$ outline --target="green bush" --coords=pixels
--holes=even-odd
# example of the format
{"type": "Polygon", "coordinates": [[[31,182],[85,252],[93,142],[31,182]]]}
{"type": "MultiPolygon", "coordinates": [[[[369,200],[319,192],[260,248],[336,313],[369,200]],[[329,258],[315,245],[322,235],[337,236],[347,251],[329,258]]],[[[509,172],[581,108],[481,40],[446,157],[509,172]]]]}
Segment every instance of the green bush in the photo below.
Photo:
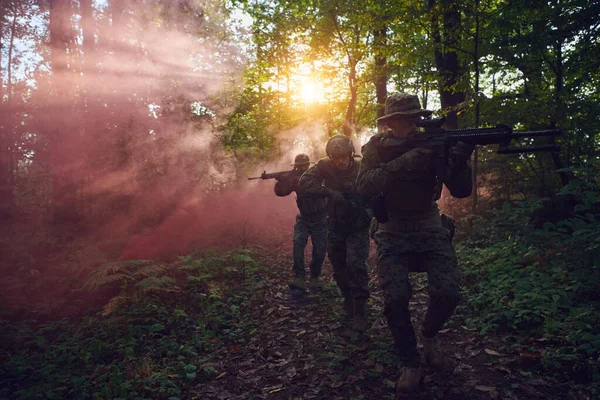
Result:
{"type": "Polygon", "coordinates": [[[463,270],[465,305],[468,326],[479,328],[481,333],[495,332],[520,334],[534,350],[542,352],[542,365],[554,371],[574,371],[589,382],[598,379],[597,372],[600,362],[600,218],[593,210],[599,205],[598,184],[593,180],[581,177],[574,180],[562,190],[560,195],[573,195],[579,203],[570,217],[554,223],[546,223],[543,229],[535,229],[527,223],[532,213],[540,207],[540,201],[521,202],[494,212],[486,219],[479,217],[476,223],[479,227],[457,247],[463,270]]]}

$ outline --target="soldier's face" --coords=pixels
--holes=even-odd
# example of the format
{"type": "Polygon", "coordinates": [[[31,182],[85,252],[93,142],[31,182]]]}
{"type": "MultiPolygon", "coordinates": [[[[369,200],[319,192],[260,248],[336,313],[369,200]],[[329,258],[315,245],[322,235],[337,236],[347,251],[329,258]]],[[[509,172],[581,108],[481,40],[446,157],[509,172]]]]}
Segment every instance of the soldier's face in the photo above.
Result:
{"type": "Polygon", "coordinates": [[[345,170],[349,168],[351,160],[351,156],[347,154],[343,154],[345,155],[340,155],[332,156],[330,157],[333,163],[336,167],[337,168],[341,170],[345,170]]]}
{"type": "Polygon", "coordinates": [[[304,164],[302,165],[298,165],[294,168],[297,170],[301,172],[305,172],[309,167],[309,164],[304,164]]]}
{"type": "Polygon", "coordinates": [[[404,138],[412,135],[417,133],[417,125],[419,121],[420,117],[414,116],[408,116],[410,117],[391,118],[386,120],[386,124],[388,128],[392,130],[392,135],[399,138],[404,138]]]}

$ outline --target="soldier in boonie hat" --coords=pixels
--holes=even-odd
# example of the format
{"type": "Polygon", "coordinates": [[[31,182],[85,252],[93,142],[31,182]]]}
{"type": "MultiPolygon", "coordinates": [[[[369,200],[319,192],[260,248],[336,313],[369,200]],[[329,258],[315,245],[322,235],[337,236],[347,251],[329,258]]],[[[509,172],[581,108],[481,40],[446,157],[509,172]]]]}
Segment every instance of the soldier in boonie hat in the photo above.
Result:
{"type": "Polygon", "coordinates": [[[389,119],[397,119],[399,118],[416,116],[429,117],[433,112],[433,111],[421,108],[421,105],[417,96],[403,93],[394,93],[387,97],[385,104],[385,115],[377,119],[377,121],[383,121],[389,119]]]}
{"type": "Polygon", "coordinates": [[[411,137],[419,135],[420,119],[431,115],[432,111],[423,109],[416,95],[393,93],[387,99],[385,105],[385,115],[378,119],[389,130],[375,135],[362,148],[363,159],[356,182],[359,193],[370,198],[376,198],[373,202],[377,224],[373,223],[372,235],[377,247],[377,267],[384,299],[384,312],[394,343],[400,367],[396,388],[397,398],[403,398],[404,393],[418,391],[424,365],[433,370],[438,370],[444,367],[444,358],[439,345],[438,333],[453,314],[460,298],[458,260],[450,239],[454,228],[451,218],[440,216],[438,203],[443,184],[447,187],[454,198],[467,198],[472,192],[471,168],[468,163],[473,147],[460,143],[450,148],[450,155],[463,150],[464,156],[453,157],[445,168],[445,175],[438,174],[438,155],[422,141],[415,141],[417,145],[409,146],[411,137]],[[408,272],[426,272],[428,277],[429,306],[418,333],[412,326],[409,304],[412,295],[408,272]],[[401,151],[391,151],[387,144],[392,142],[408,143],[401,151]],[[422,356],[417,347],[417,335],[421,336],[423,347],[422,356]]]}

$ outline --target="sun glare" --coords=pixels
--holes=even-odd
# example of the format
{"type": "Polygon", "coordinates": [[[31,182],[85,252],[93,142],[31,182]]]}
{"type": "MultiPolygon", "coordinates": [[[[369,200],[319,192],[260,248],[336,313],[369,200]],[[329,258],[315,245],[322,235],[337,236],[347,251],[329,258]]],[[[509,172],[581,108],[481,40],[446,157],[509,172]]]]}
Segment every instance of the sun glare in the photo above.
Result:
{"type": "Polygon", "coordinates": [[[323,89],[323,85],[310,78],[311,77],[303,74],[298,76],[299,93],[300,97],[305,104],[322,103],[324,99],[325,94],[323,89]]]}
{"type": "Polygon", "coordinates": [[[309,78],[310,77],[302,76],[299,81],[300,87],[300,95],[305,104],[319,103],[323,102],[324,98],[324,91],[322,86],[309,78]]]}

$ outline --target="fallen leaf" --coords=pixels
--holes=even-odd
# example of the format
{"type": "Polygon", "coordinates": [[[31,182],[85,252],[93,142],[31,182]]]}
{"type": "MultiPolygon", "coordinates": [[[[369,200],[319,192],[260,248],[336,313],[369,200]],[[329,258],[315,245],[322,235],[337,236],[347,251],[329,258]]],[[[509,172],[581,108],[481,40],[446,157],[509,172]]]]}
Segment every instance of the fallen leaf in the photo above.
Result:
{"type": "Polygon", "coordinates": [[[512,375],[512,371],[507,368],[503,366],[494,366],[495,369],[506,372],[507,373],[510,375],[512,375]]]}
{"type": "Polygon", "coordinates": [[[534,378],[536,379],[532,379],[528,380],[528,383],[537,386],[548,386],[549,384],[543,380],[542,379],[534,378]]]}
{"type": "Polygon", "coordinates": [[[475,389],[486,392],[491,392],[496,391],[496,389],[495,387],[483,386],[475,386],[475,389]]]}
{"type": "Polygon", "coordinates": [[[228,374],[228,372],[226,371],[222,373],[215,378],[217,380],[222,378],[228,374]]]}
{"type": "Polygon", "coordinates": [[[490,349],[485,348],[487,349],[484,349],[485,352],[490,355],[498,356],[502,357],[507,355],[506,354],[500,353],[490,349]]]}
{"type": "Polygon", "coordinates": [[[469,355],[469,357],[473,357],[476,356],[481,353],[481,350],[477,349],[475,350],[470,350],[468,351],[469,355]]]}
{"type": "Polygon", "coordinates": [[[241,346],[240,344],[235,344],[237,345],[231,345],[226,347],[227,350],[231,353],[236,352],[240,350],[241,346]]]}
{"type": "Polygon", "coordinates": [[[520,360],[523,361],[536,360],[541,358],[543,354],[539,353],[521,353],[519,356],[520,360]]]}

